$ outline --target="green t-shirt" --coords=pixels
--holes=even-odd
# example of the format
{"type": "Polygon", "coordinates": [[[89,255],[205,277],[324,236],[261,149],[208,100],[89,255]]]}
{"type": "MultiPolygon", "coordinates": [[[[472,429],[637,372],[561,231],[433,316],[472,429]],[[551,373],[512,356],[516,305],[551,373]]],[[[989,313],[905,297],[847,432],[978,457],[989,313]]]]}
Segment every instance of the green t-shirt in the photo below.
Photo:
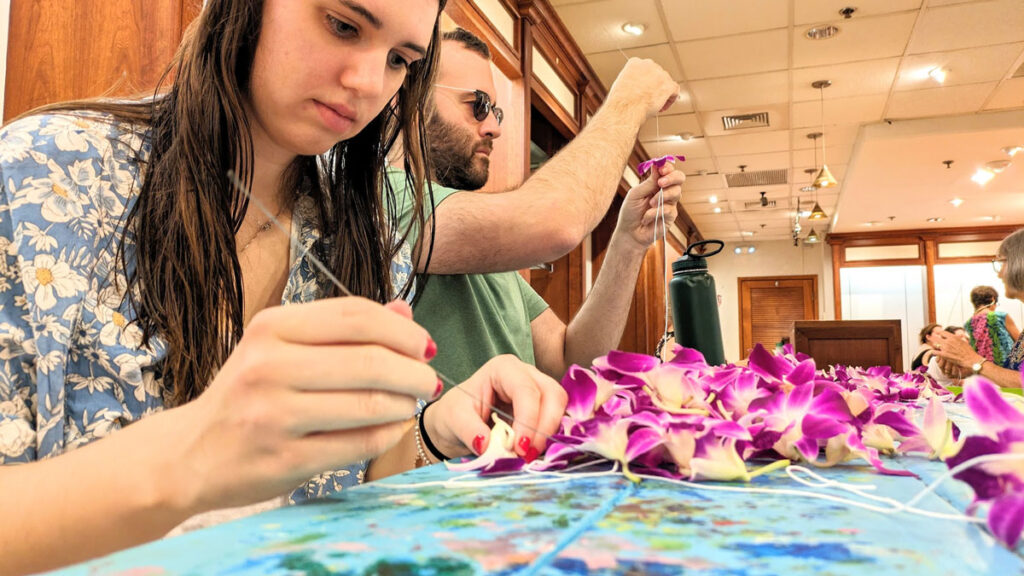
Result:
{"type": "MultiPolygon", "coordinates": [[[[516,271],[485,274],[430,275],[424,287],[417,287],[419,299],[414,308],[414,319],[429,331],[438,346],[438,354],[431,363],[434,368],[457,383],[464,381],[495,355],[513,354],[525,362],[535,364],[531,326],[531,322],[549,306],[516,271]]],[[[405,173],[399,170],[388,170],[388,176],[396,195],[402,229],[409,224],[412,203],[410,191],[406,188],[405,173]]],[[[434,183],[433,188],[435,207],[457,191],[434,183]]],[[[417,238],[410,237],[408,241],[412,245],[417,238]]],[[[483,239],[467,239],[464,241],[479,241],[483,239]]]]}

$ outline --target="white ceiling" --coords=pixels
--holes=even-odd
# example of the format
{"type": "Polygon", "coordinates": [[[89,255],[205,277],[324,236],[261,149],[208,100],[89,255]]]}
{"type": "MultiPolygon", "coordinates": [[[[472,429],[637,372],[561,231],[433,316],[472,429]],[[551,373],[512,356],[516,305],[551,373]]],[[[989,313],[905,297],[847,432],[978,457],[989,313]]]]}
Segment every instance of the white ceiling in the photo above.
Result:
{"type": "MultiPolygon", "coordinates": [[[[798,194],[806,210],[815,196],[799,190],[813,179],[804,171],[821,165],[822,150],[805,135],[822,129],[821,93],[810,86],[815,80],[830,79],[833,85],[824,90],[825,160],[840,186],[817,191],[817,200],[832,219],[827,227],[837,233],[879,228],[898,229],[1024,223],[1024,154],[983,188],[969,178],[985,162],[1008,158],[1000,148],[1024,142],[1024,0],[729,0],[552,0],[553,5],[607,87],[629,57],[654,58],[680,82],[683,99],[668,111],[643,127],[639,137],[650,155],[677,154],[686,155],[683,204],[705,237],[747,241],[790,238],[798,194]],[[786,169],[789,178],[785,185],[729,188],[724,177],[742,164],[749,171],[786,169]],[[769,112],[770,127],[724,132],[722,115],[769,112]],[[803,36],[808,27],[836,25],[841,31],[829,40],[811,40],[803,36]],[[621,30],[626,21],[647,25],[643,36],[629,36],[621,30]],[[759,199],[762,191],[777,204],[775,209],[743,206],[759,199]],[[949,71],[941,85],[926,73],[939,66],[949,71]],[[838,12],[846,6],[857,7],[852,19],[844,19],[838,12]],[[687,131],[699,136],[685,143],[676,136],[687,131]],[[947,202],[956,196],[965,201],[958,209],[947,202]],[[708,202],[712,194],[721,200],[716,206],[708,202]],[[926,218],[944,218],[940,223],[927,223],[926,218]],[[948,171],[941,160],[955,160],[948,171]]],[[[803,221],[804,236],[812,226],[803,221]]]]}

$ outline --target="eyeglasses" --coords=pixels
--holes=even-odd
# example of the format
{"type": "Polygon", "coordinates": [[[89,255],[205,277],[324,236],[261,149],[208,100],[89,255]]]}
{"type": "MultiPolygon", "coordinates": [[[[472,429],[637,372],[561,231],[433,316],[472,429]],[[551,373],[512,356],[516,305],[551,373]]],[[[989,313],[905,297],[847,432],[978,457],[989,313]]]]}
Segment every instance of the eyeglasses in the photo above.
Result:
{"type": "Polygon", "coordinates": [[[436,84],[435,87],[448,89],[466,93],[471,93],[475,96],[472,103],[474,118],[479,122],[486,121],[488,114],[493,113],[500,127],[504,115],[502,109],[493,104],[488,93],[479,90],[468,89],[436,84]]]}
{"type": "Polygon", "coordinates": [[[1007,258],[1003,257],[1004,258],[996,258],[992,260],[992,264],[994,269],[997,274],[1001,272],[1005,265],[1007,258]]]}

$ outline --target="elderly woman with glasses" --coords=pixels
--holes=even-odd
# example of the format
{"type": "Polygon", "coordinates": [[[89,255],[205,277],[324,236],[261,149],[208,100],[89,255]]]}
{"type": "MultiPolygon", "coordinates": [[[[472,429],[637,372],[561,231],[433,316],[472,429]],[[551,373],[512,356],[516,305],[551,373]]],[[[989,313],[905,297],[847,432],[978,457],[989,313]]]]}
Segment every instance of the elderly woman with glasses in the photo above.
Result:
{"type": "MultiPolygon", "coordinates": [[[[1024,337],[1019,336],[1014,343],[1004,367],[998,366],[977,352],[965,341],[950,334],[942,333],[938,347],[939,365],[946,374],[955,378],[962,378],[972,375],[980,375],[1003,387],[1021,388],[1021,365],[1024,360],[1024,337]]],[[[1024,228],[1007,236],[1000,245],[996,258],[992,261],[999,278],[1003,281],[1007,298],[1024,299],[1024,228]]]]}

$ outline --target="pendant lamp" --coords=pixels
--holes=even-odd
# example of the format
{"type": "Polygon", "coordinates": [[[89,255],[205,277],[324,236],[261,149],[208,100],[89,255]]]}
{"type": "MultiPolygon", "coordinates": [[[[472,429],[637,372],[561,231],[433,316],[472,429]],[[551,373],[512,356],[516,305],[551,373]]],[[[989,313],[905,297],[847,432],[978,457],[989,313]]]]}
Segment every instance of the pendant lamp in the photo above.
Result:
{"type": "Polygon", "coordinates": [[[831,80],[820,80],[812,83],[812,87],[818,89],[820,93],[822,134],[822,167],[814,181],[814,185],[818,188],[826,188],[836,186],[837,182],[827,167],[827,163],[825,154],[824,121],[823,93],[825,88],[831,86],[831,80]]]}

